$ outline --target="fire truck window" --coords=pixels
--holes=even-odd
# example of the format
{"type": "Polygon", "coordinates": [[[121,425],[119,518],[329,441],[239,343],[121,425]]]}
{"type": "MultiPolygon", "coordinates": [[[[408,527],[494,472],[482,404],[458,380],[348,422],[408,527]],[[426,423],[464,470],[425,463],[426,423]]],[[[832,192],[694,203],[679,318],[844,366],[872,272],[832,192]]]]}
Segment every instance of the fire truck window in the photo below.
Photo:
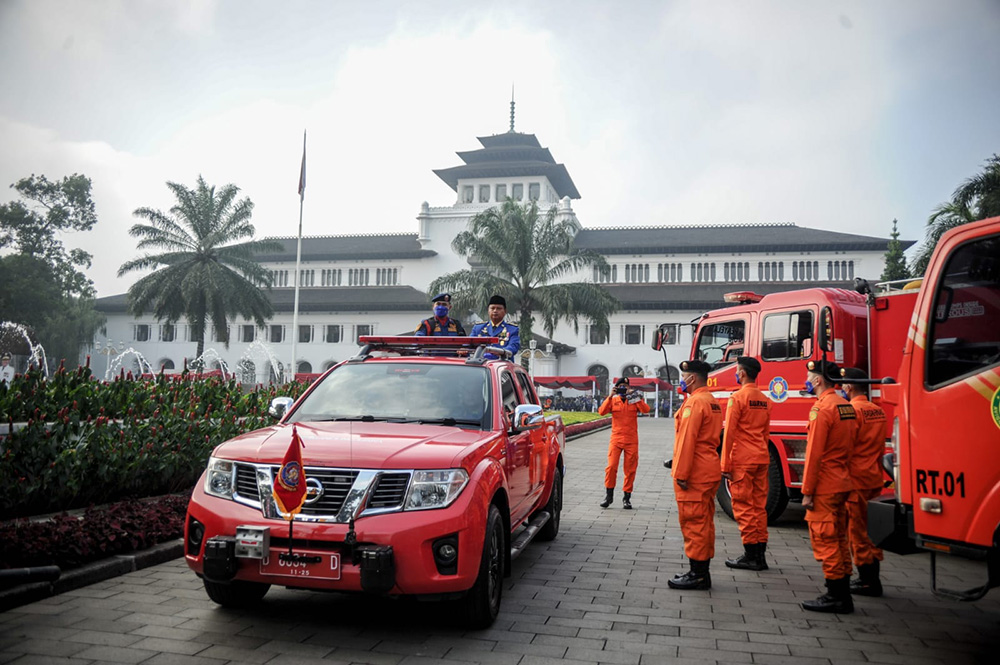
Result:
{"type": "Polygon", "coordinates": [[[538,405],[541,405],[529,378],[526,373],[516,373],[516,375],[526,402],[538,405]]]}
{"type": "Polygon", "coordinates": [[[1000,327],[996,323],[1000,318],[1000,236],[992,236],[968,243],[957,249],[949,259],[935,293],[935,306],[931,317],[928,350],[927,384],[933,387],[941,386],[1000,363],[1000,327]]]}
{"type": "Polygon", "coordinates": [[[743,351],[745,335],[745,322],[741,320],[722,322],[703,326],[699,333],[697,345],[697,357],[707,362],[713,366],[713,370],[734,362],[743,351]]]}
{"type": "Polygon", "coordinates": [[[519,402],[514,383],[513,378],[509,372],[504,371],[500,373],[501,393],[504,413],[511,416],[519,402]]]}
{"type": "Polygon", "coordinates": [[[794,360],[808,357],[811,353],[813,347],[814,325],[814,316],[812,311],[802,311],[768,315],[764,318],[763,327],[761,358],[765,360],[794,360]]]}

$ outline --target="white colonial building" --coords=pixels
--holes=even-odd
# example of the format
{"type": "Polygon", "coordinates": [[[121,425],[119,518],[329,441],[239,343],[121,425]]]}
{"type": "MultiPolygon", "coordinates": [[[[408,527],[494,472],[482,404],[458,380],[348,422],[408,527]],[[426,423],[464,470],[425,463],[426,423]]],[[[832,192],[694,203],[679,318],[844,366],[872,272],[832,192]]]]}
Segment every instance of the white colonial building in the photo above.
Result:
{"type": "MultiPolygon", "coordinates": [[[[295,366],[300,373],[320,372],[356,353],[361,334],[406,334],[431,313],[428,285],[440,275],[469,267],[466,259],[453,253],[450,243],[474,215],[506,199],[537,200],[543,210],[555,206],[558,215],[577,226],[576,245],[605,255],[609,268],[567,278],[602,283],[621,303],[621,310],[611,317],[609,330],[561,324],[549,339],[537,331],[539,352],[552,343],[551,352],[535,354],[535,375],[597,375],[606,391],[608,377],[656,374],[663,378],[676,376],[675,364],[689,355],[692,328],[686,325],[706,310],[724,306],[723,293],[747,289],[761,294],[812,286],[849,287],[855,275],[872,279],[882,274],[888,239],[800,227],[790,223],[716,226],[585,227],[578,221],[571,201],[581,198],[568,172],[533,135],[512,132],[480,138],[481,149],[457,153],[464,164],[434,172],[457,194],[454,204],[444,207],[419,206],[414,233],[375,235],[335,235],[303,238],[298,330],[292,330],[296,238],[278,238],[283,250],[259,258],[273,273],[275,286],[270,294],[275,314],[263,330],[250,321],[233,320],[228,350],[210,334],[205,347],[214,349],[234,371],[242,365],[245,380],[264,381],[291,361],[293,335],[297,335],[295,366]],[[668,351],[670,369],[650,346],[653,333],[661,323],[671,323],[668,351]]],[[[108,352],[108,341],[118,349],[133,347],[156,369],[178,370],[197,353],[187,324],[166,325],[150,315],[134,318],[127,314],[125,294],[98,299],[98,309],[107,315],[107,334],[95,340],[92,353],[108,352]]],[[[468,331],[474,321],[453,312],[463,319],[468,331]]]]}

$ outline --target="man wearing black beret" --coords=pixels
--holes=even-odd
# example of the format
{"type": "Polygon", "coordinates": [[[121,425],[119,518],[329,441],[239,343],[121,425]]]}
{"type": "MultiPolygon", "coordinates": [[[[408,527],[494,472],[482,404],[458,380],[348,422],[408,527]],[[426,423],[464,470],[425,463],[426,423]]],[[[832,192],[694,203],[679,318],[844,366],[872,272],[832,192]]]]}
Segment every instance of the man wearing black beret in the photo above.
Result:
{"type": "Polygon", "coordinates": [[[460,321],[449,317],[451,306],[451,296],[447,293],[439,293],[432,298],[434,316],[421,322],[413,334],[417,336],[466,336],[466,332],[460,321]]]}
{"type": "Polygon", "coordinates": [[[765,556],[768,537],[766,504],[768,492],[769,452],[768,448],[771,402],[756,385],[756,379],[761,369],[760,363],[754,357],[742,356],[737,359],[736,380],[740,387],[728,400],[723,430],[724,434],[721,461],[722,475],[728,480],[733,513],[739,527],[744,550],[744,555],[725,561],[727,567],[759,571],[768,569],[765,556]]]}
{"type": "Polygon", "coordinates": [[[706,384],[711,366],[702,360],[689,360],[680,363],[681,376],[680,389],[689,395],[675,416],[675,437],[672,467],[675,495],[678,505],[678,517],[684,539],[685,551],[690,563],[690,570],[668,581],[668,586],[677,589],[711,589],[710,562],[714,556],[715,532],[714,524],[715,498],[721,478],[720,462],[717,450],[722,424],[722,412],[706,384]]]}

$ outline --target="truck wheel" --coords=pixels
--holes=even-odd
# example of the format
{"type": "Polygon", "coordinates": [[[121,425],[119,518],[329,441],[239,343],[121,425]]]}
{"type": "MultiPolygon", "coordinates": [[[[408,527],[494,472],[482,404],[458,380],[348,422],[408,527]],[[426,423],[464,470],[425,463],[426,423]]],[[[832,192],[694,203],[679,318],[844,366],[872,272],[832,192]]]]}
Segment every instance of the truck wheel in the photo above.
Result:
{"type": "Polygon", "coordinates": [[[489,510],[486,526],[485,540],[478,575],[474,584],[462,602],[463,615],[468,626],[475,629],[484,629],[492,625],[499,612],[501,601],[505,559],[507,546],[503,524],[498,508],[491,504],[489,510]]]}
{"type": "MultiPolygon", "coordinates": [[[[768,518],[768,524],[774,524],[780,518],[787,506],[789,499],[787,490],[782,472],[780,460],[774,447],[769,445],[768,494],[766,505],[766,510],[768,518]]],[[[721,509],[730,519],[735,519],[732,507],[732,502],[728,480],[723,479],[717,492],[717,499],[721,509]]]]}
{"type": "Polygon", "coordinates": [[[206,592],[210,599],[221,606],[229,608],[241,608],[260,601],[269,590],[271,584],[242,581],[233,581],[227,584],[214,582],[204,579],[203,581],[206,592]]]}
{"type": "Polygon", "coordinates": [[[537,538],[540,541],[550,541],[555,539],[559,532],[561,515],[563,482],[561,470],[557,466],[554,470],[552,489],[549,500],[544,509],[551,515],[550,519],[542,528],[538,533],[537,538]]]}

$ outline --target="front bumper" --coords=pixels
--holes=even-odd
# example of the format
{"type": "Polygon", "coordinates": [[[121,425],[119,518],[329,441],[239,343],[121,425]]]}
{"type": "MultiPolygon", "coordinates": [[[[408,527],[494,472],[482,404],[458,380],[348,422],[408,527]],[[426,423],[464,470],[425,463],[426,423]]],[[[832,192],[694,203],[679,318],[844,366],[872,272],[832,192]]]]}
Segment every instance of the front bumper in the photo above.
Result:
{"type": "Polygon", "coordinates": [[[338,554],[340,563],[339,579],[311,579],[307,576],[284,576],[264,573],[261,559],[229,557],[230,546],[217,544],[235,537],[238,525],[269,530],[269,551],[275,556],[288,551],[288,521],[264,518],[260,510],[240,503],[207,495],[199,482],[189,504],[185,530],[186,560],[191,570],[219,581],[231,579],[301,588],[350,592],[375,591],[398,595],[432,595],[462,592],[472,587],[478,575],[485,536],[486,516],[490,498],[482,487],[472,484],[447,508],[422,511],[393,512],[358,518],[354,525],[355,545],[348,542],[349,525],[340,523],[295,522],[293,527],[292,552],[304,554],[338,554]],[[453,537],[458,551],[456,565],[442,572],[434,557],[434,542],[453,537]],[[203,534],[195,546],[189,536],[193,519],[203,526],[203,534]],[[213,550],[207,570],[205,556],[207,542],[213,550]]]}

